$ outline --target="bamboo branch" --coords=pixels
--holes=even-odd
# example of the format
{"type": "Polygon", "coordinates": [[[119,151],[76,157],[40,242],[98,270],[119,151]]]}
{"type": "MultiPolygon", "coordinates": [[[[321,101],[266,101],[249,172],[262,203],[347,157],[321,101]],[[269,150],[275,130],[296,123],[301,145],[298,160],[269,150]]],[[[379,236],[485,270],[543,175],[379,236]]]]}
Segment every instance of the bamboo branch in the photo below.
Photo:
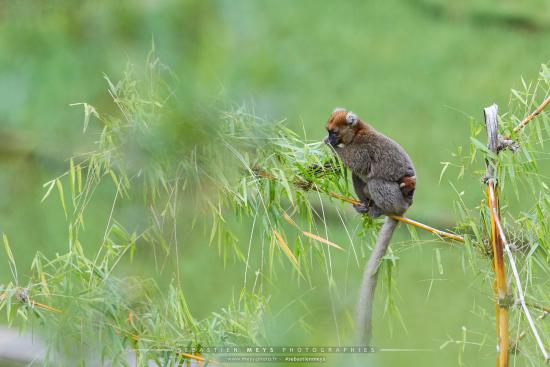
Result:
{"type": "Polygon", "coordinates": [[[533,308],[537,309],[544,312],[545,313],[550,313],[550,307],[546,306],[531,302],[526,302],[526,305],[533,308]]]}
{"type": "MultiPolygon", "coordinates": [[[[409,225],[411,225],[429,232],[433,234],[437,235],[443,238],[447,238],[459,242],[464,242],[464,238],[461,236],[434,228],[419,222],[412,219],[401,216],[392,215],[391,218],[409,225]]],[[[339,194],[331,192],[327,192],[328,195],[335,198],[351,204],[361,204],[361,201],[351,198],[349,198],[339,194]]],[[[317,187],[314,187],[314,190],[321,192],[317,187]]]]}
{"type": "MultiPolygon", "coordinates": [[[[409,218],[404,217],[400,216],[390,216],[391,218],[409,225],[414,226],[421,229],[429,232],[443,238],[447,238],[459,242],[463,242],[465,241],[463,237],[459,235],[443,231],[429,226],[409,218]]],[[[332,197],[347,203],[354,205],[362,203],[359,200],[341,195],[337,193],[331,192],[326,192],[321,190],[318,186],[312,185],[308,185],[307,188],[318,192],[326,194],[332,197]]],[[[266,178],[273,180],[277,180],[277,177],[265,172],[261,171],[256,173],[259,177],[266,178]]],[[[294,185],[299,188],[304,189],[304,185],[303,185],[294,181],[294,185]]]]}
{"type": "MultiPolygon", "coordinates": [[[[62,314],[64,313],[63,310],[58,309],[48,305],[35,301],[28,296],[26,289],[22,288],[17,288],[15,296],[16,299],[23,304],[31,305],[29,306],[33,307],[37,307],[49,311],[62,314]]],[[[180,356],[197,361],[200,365],[204,365],[206,359],[197,354],[192,354],[181,352],[176,350],[174,353],[180,356]]],[[[110,326],[115,329],[116,334],[124,333],[128,337],[135,341],[139,341],[141,338],[140,336],[121,329],[113,325],[110,326]]],[[[6,291],[0,295],[0,300],[5,299],[6,295],[6,291]]],[[[218,363],[213,360],[209,360],[209,362],[218,363]]]]}
{"type": "MultiPolygon", "coordinates": [[[[514,128],[513,133],[517,133],[521,130],[529,123],[539,115],[550,102],[550,94],[536,109],[535,111],[534,111],[526,117],[514,128]]],[[[510,139],[510,135],[504,138],[506,139],[510,139]]]]}
{"type": "MultiPolygon", "coordinates": [[[[491,231],[491,239],[493,251],[493,264],[495,275],[494,291],[497,297],[497,302],[495,306],[496,316],[496,328],[498,348],[497,367],[508,367],[509,355],[509,335],[507,293],[506,275],[504,266],[503,247],[503,240],[497,227],[500,212],[498,200],[498,195],[494,178],[496,170],[494,161],[487,160],[487,186],[486,190],[488,206],[490,211],[491,231]]],[[[488,147],[494,154],[498,154],[498,106],[494,104],[484,109],[484,113],[488,139],[488,147]]]]}
{"type": "MultiPolygon", "coordinates": [[[[36,307],[44,310],[53,312],[58,313],[63,313],[63,311],[51,306],[36,301],[32,299],[28,296],[28,292],[26,288],[17,287],[15,293],[15,299],[23,304],[28,304],[31,308],[36,307]]],[[[7,291],[4,291],[0,296],[0,301],[3,301],[7,296],[7,291]]]]}

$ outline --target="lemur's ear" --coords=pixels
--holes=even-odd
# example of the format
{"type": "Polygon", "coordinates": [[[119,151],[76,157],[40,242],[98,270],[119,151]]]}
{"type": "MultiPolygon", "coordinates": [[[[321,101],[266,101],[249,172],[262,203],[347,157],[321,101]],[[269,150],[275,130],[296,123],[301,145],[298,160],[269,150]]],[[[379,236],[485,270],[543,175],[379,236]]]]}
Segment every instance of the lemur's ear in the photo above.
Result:
{"type": "Polygon", "coordinates": [[[352,126],[356,124],[358,120],[358,117],[351,111],[347,113],[346,118],[346,122],[350,125],[352,126]]]}
{"type": "Polygon", "coordinates": [[[336,107],[332,112],[333,113],[345,111],[345,109],[340,107],[336,107]]]}

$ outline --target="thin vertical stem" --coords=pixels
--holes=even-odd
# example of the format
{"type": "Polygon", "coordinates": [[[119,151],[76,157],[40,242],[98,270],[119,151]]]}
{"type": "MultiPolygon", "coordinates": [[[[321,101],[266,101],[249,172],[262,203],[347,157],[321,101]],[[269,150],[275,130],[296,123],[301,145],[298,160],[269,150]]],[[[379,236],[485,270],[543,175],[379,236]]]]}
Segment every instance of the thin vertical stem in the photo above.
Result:
{"type": "MultiPolygon", "coordinates": [[[[488,207],[490,212],[491,240],[493,252],[493,266],[495,274],[494,292],[497,300],[495,305],[497,342],[498,346],[497,367],[508,367],[509,357],[509,335],[507,291],[506,276],[504,262],[504,242],[496,224],[500,222],[500,212],[497,186],[495,182],[496,171],[495,162],[491,160],[487,160],[487,184],[486,191],[488,207]]],[[[484,109],[485,121],[487,129],[488,139],[488,147],[495,155],[498,154],[498,106],[494,104],[484,109]]]]}

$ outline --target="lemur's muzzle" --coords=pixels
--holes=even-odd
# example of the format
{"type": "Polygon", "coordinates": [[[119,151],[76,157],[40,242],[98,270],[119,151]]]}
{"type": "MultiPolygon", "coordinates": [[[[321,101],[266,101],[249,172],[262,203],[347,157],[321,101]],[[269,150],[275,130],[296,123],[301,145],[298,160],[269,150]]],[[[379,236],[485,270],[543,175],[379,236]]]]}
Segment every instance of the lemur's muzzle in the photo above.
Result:
{"type": "Polygon", "coordinates": [[[325,143],[334,147],[335,147],[339,144],[340,140],[336,133],[330,131],[328,136],[324,141],[325,143]]]}

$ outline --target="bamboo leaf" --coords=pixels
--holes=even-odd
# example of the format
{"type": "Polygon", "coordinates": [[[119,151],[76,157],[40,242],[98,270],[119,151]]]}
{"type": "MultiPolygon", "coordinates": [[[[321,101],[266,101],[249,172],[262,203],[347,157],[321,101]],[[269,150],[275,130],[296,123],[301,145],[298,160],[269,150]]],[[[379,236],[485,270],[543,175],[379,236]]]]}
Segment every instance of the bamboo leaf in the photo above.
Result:
{"type": "Polygon", "coordinates": [[[73,103],[69,105],[71,106],[75,106],[82,105],[84,108],[84,123],[83,132],[86,132],[90,119],[91,116],[94,116],[99,119],[100,117],[95,108],[87,103],[73,103]]]}
{"type": "Polygon", "coordinates": [[[58,191],[60,199],[64,213],[67,220],[68,216],[67,209],[64,196],[64,192],[62,184],[60,180],[58,179],[55,180],[55,181],[58,191]]]}
{"type": "Polygon", "coordinates": [[[470,137],[471,142],[473,143],[475,147],[476,147],[483,152],[488,156],[493,159],[495,159],[497,158],[495,154],[488,149],[486,145],[482,143],[478,140],[472,137],[470,137]]]}
{"type": "Polygon", "coordinates": [[[75,169],[74,160],[73,158],[70,159],[69,172],[70,180],[71,198],[74,206],[76,207],[76,173],[75,169]]]}
{"type": "Polygon", "coordinates": [[[332,242],[324,238],[309,232],[305,231],[301,232],[306,236],[320,242],[336,248],[339,250],[343,251],[343,248],[332,242]]]}
{"type": "Polygon", "coordinates": [[[296,270],[301,274],[300,269],[299,263],[293,252],[290,249],[288,245],[282,236],[277,230],[273,229],[273,233],[281,249],[289,259],[293,265],[296,270]]]}
{"type": "Polygon", "coordinates": [[[441,171],[439,179],[439,183],[441,183],[442,178],[445,172],[449,166],[450,164],[450,162],[440,162],[443,166],[442,170],[441,171]]]}
{"type": "Polygon", "coordinates": [[[43,187],[49,186],[46,192],[42,198],[41,201],[41,203],[45,201],[45,200],[50,194],[52,190],[56,183],[56,180],[51,180],[43,185],[43,187]]]}
{"type": "Polygon", "coordinates": [[[15,259],[11,250],[8,239],[5,233],[3,236],[4,249],[7,255],[11,272],[16,284],[18,284],[18,277],[15,259]]]}
{"type": "Polygon", "coordinates": [[[435,252],[436,256],[436,260],[438,269],[440,275],[444,275],[443,264],[442,266],[441,258],[441,254],[439,248],[436,248],[435,252]]]}
{"type": "Polygon", "coordinates": [[[77,178],[77,183],[78,193],[81,193],[82,191],[82,168],[79,163],[79,165],[76,166],[77,178]]]}

